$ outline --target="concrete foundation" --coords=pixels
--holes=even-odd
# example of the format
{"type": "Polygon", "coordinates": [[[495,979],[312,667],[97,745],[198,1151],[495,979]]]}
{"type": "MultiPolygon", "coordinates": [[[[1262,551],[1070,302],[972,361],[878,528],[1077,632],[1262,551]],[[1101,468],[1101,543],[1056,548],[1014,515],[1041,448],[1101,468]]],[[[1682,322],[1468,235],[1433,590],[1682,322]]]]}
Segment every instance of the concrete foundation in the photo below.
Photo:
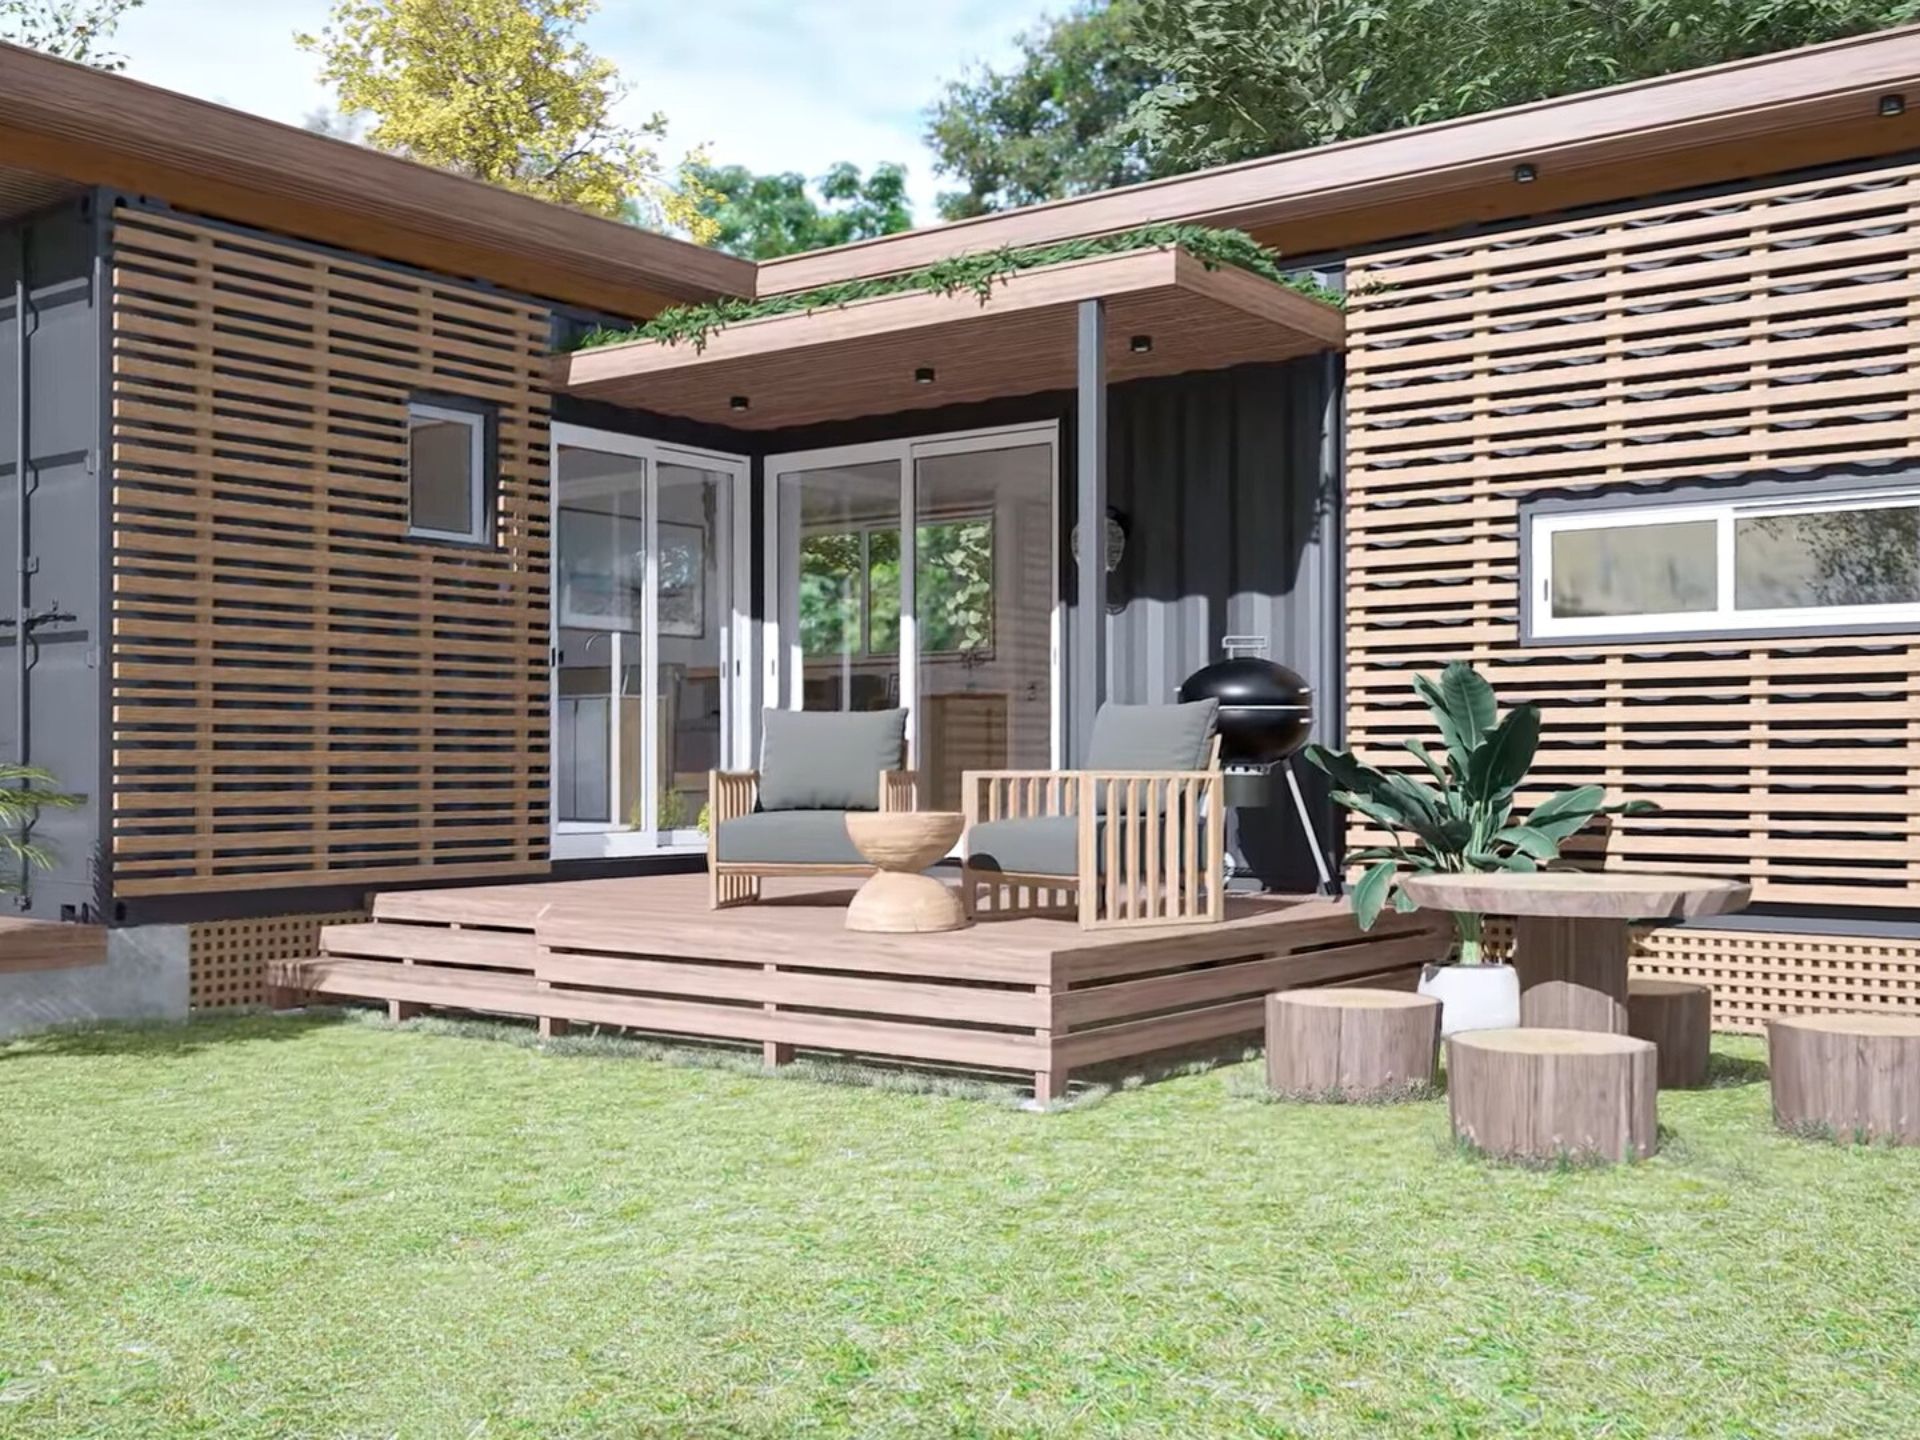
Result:
{"type": "Polygon", "coordinates": [[[106,961],[102,964],[0,973],[0,1040],[51,1028],[103,1021],[185,1019],[189,1009],[189,934],[186,926],[144,926],[110,930],[106,961]]]}

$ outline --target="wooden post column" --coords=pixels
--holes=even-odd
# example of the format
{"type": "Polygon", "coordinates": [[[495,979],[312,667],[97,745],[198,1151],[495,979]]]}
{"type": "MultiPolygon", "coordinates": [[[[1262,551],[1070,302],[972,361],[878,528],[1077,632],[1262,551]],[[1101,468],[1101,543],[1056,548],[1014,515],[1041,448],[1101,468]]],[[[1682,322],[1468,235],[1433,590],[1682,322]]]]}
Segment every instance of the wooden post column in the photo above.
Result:
{"type": "Polygon", "coordinates": [[[1075,601],[1070,639],[1070,685],[1068,694],[1073,763],[1084,766],[1089,752],[1094,717],[1103,696],[1106,678],[1106,614],[1107,592],[1105,527],[1108,506],[1107,461],[1106,316],[1103,300],[1089,299],[1079,304],[1077,334],[1077,396],[1075,446],[1075,524],[1079,553],[1075,571],[1075,601]]]}

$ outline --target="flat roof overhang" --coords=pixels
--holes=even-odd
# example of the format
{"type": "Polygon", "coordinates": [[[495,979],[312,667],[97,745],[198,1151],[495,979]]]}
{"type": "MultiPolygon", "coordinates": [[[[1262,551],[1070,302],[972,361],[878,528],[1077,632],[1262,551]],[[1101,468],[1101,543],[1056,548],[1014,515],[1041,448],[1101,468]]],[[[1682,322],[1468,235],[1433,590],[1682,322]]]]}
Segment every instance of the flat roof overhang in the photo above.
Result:
{"type": "Polygon", "coordinates": [[[761,296],[914,269],[944,257],[1121,232],[1154,223],[1192,223],[1243,230],[1285,255],[1300,256],[1379,244],[1421,234],[1904,152],[1920,144],[1920,26],[1909,26],[1287,153],[763,262],[757,276],[761,296]],[[1907,102],[1894,114],[1881,113],[1880,98],[1901,93],[1907,102]],[[1534,181],[1517,183],[1515,166],[1533,166],[1534,181]]]}
{"type": "Polygon", "coordinates": [[[1154,249],[1068,262],[999,278],[985,301],[976,293],[905,292],[739,323],[710,334],[703,350],[688,342],[632,341],[555,357],[555,388],[578,397],[738,428],[773,429],[1065,389],[1076,385],[1076,318],[1082,301],[1103,300],[1107,314],[1107,372],[1110,383],[1280,359],[1344,348],[1345,316],[1337,307],[1231,266],[1211,269],[1179,249],[1154,249]],[[1150,337],[1150,349],[1135,349],[1136,337],[1150,337]]]}
{"type": "Polygon", "coordinates": [[[452,276],[470,276],[527,294],[632,317],[649,315],[671,303],[753,293],[755,268],[752,262],[411,161],[0,42],[0,219],[94,185],[165,201],[185,210],[452,276]]]}

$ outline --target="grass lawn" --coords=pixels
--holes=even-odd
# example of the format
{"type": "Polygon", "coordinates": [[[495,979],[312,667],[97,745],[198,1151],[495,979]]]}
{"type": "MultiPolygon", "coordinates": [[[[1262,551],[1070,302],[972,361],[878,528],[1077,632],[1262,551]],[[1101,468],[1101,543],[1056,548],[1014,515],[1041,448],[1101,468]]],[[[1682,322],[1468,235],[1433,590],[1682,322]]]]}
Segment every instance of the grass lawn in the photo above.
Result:
{"type": "Polygon", "coordinates": [[[172,1029],[57,1036],[0,1047],[0,1435],[13,1436],[1196,1436],[1875,1436],[1920,1434],[1920,1152],[1809,1143],[1773,1133],[1757,1042],[1722,1042],[1720,1089],[1661,1097],[1666,1150],[1638,1167],[1529,1171],[1481,1163],[1450,1145],[1442,1101],[1390,1107],[1295,1106],[1260,1101],[1251,1063],[1186,1075],[1044,1117],[976,1099],[784,1080],[329,1018],[240,1017],[172,1029]]]}

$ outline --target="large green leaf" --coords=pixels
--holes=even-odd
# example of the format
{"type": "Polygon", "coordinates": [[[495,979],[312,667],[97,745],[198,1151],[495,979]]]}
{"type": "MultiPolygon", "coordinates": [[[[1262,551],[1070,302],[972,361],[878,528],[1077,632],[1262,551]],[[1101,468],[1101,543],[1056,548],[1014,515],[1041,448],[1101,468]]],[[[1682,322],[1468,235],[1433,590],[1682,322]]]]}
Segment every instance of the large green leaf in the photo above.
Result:
{"type": "Polygon", "coordinates": [[[1446,698],[1438,686],[1426,677],[1415,675],[1412,682],[1438,727],[1456,776],[1464,778],[1472,748],[1451,715],[1446,698]]]}
{"type": "Polygon", "coordinates": [[[1580,830],[1601,810],[1605,795],[1604,788],[1596,784],[1559,791],[1535,807],[1523,823],[1548,835],[1557,843],[1564,841],[1580,830]]]}
{"type": "Polygon", "coordinates": [[[1445,666],[1439,686],[1448,713],[1468,750],[1473,751],[1496,726],[1497,704],[1492,686],[1469,664],[1457,661],[1445,666]]]}
{"type": "Polygon", "coordinates": [[[1448,786],[1448,778],[1444,770],[1422,742],[1414,738],[1408,738],[1403,741],[1405,748],[1417,758],[1428,772],[1443,789],[1448,786]]]}
{"type": "Polygon", "coordinates": [[[1541,830],[1527,825],[1505,827],[1494,834],[1494,841],[1507,843],[1538,860],[1550,861],[1559,857],[1558,845],[1552,836],[1541,830]]]}
{"type": "Polygon", "coordinates": [[[1467,790],[1476,801],[1492,807],[1505,800],[1525,778],[1537,749],[1541,724],[1538,705],[1527,703],[1510,710],[1472,755],[1467,777],[1467,790]]]}
{"type": "Polygon", "coordinates": [[[1368,870],[1352,891],[1351,901],[1357,924],[1362,931],[1371,930],[1387,899],[1393,885],[1397,867],[1392,860],[1380,862],[1368,870]]]}

